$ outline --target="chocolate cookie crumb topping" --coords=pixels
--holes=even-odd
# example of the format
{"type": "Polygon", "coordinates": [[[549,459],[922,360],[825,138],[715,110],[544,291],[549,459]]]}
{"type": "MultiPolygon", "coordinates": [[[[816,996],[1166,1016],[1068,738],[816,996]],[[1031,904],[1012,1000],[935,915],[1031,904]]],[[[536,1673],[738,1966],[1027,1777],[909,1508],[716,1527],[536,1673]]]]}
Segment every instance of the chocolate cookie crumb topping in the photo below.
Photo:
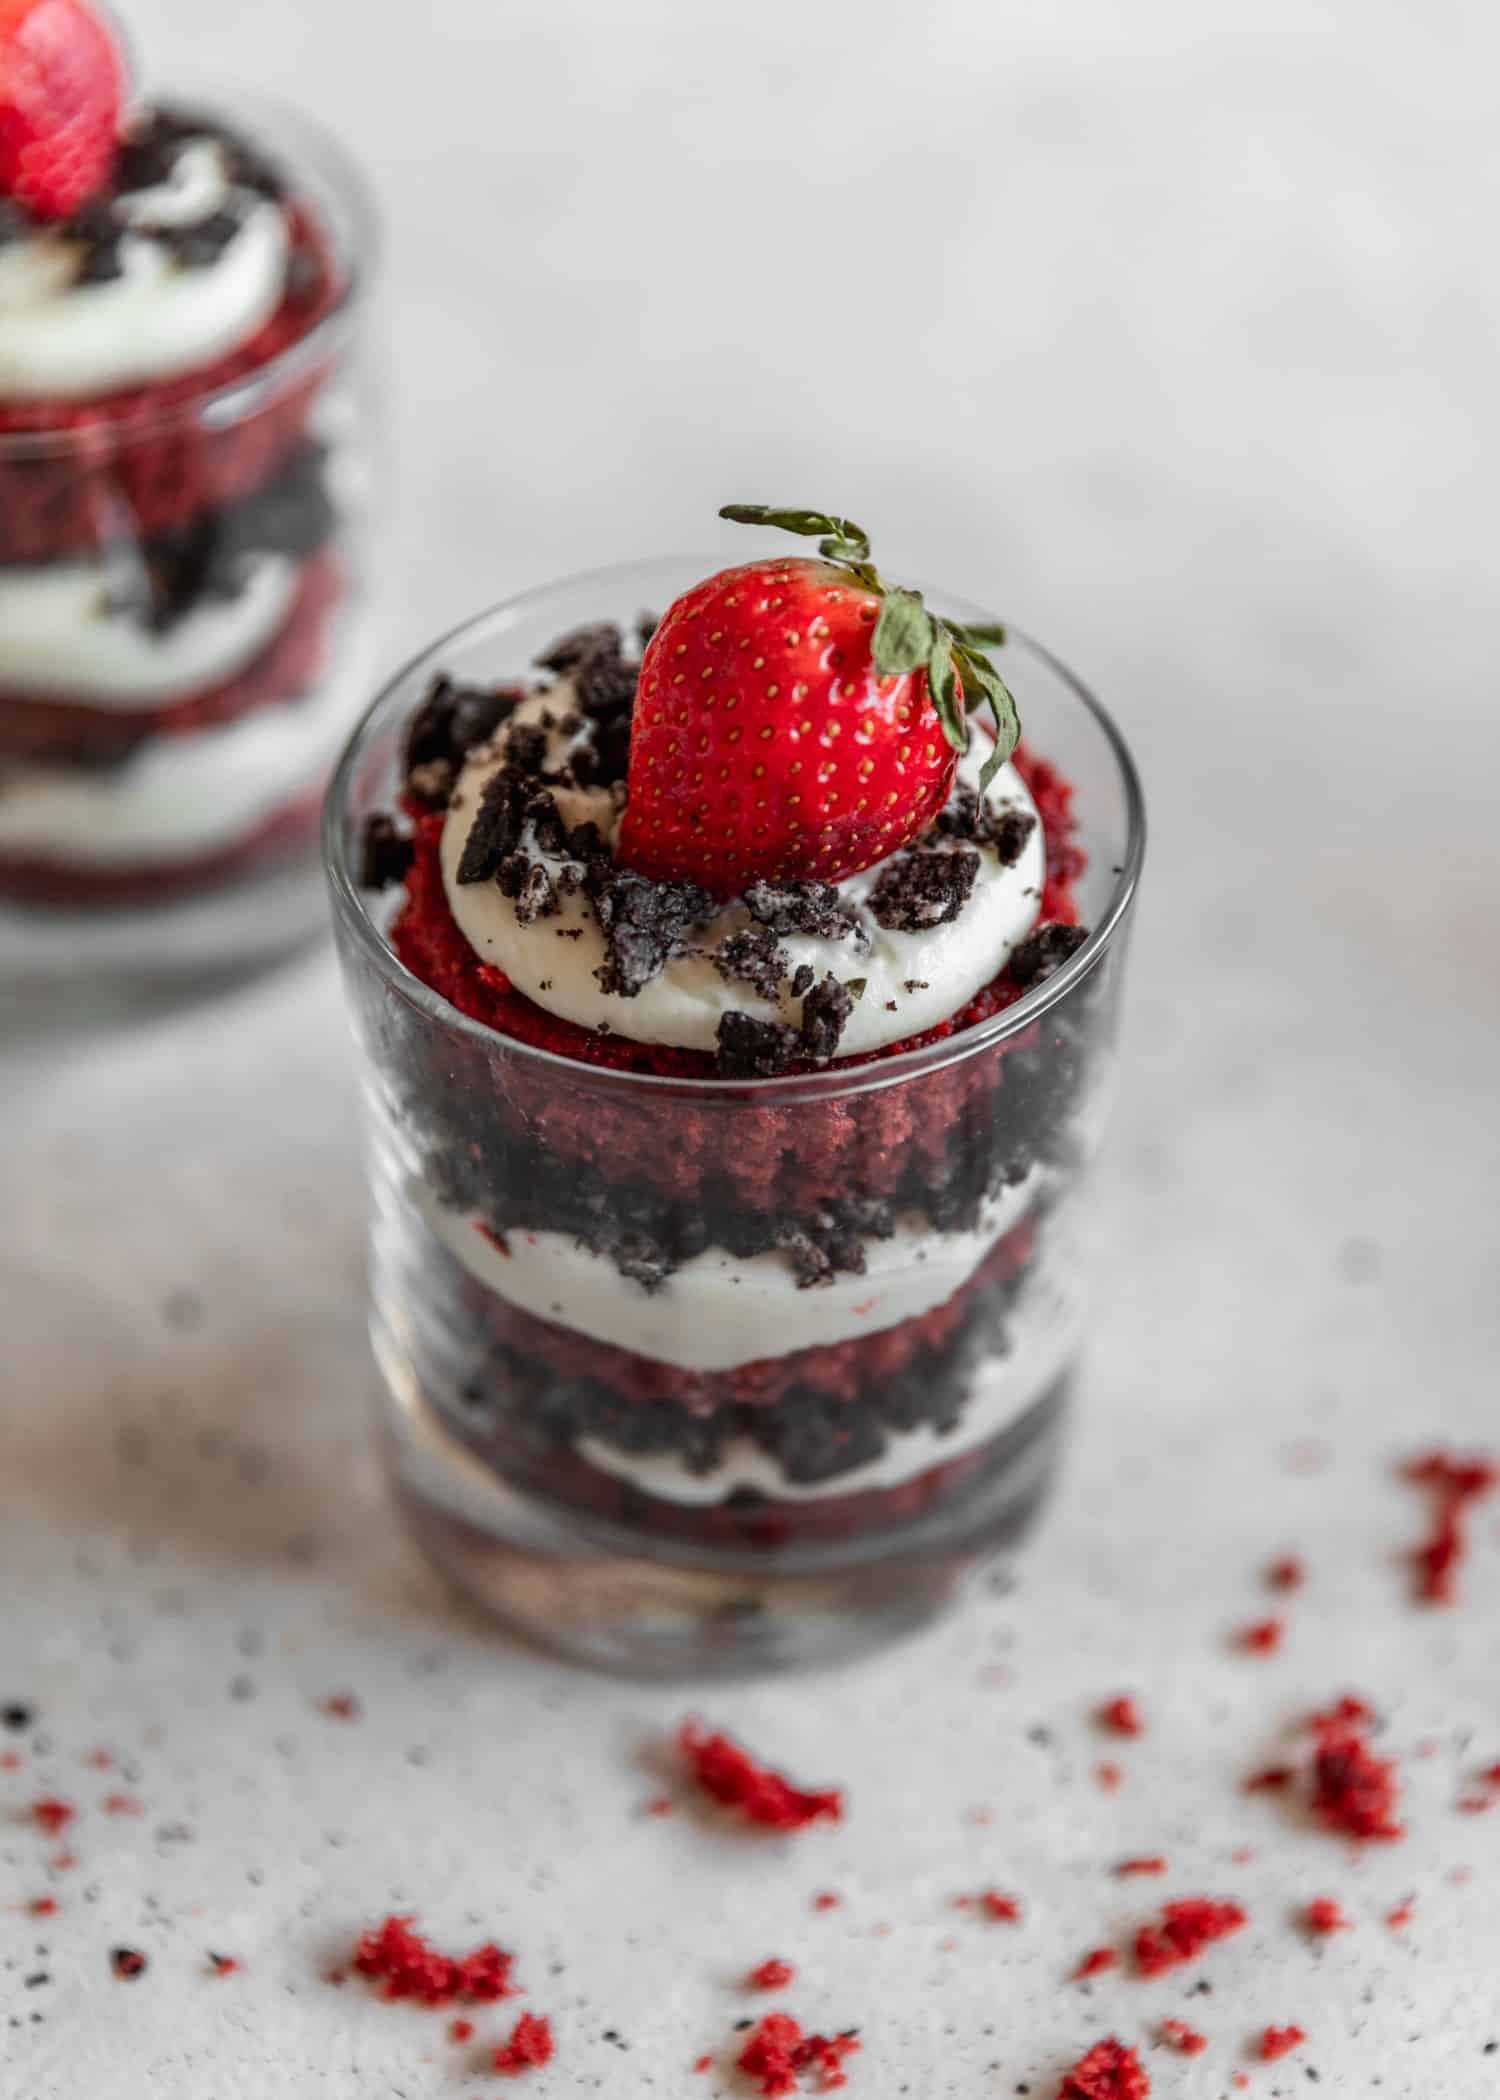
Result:
{"type": "Polygon", "coordinates": [[[776,1001],[786,972],[786,958],[771,928],[758,924],[738,930],[725,939],[713,956],[715,967],[724,978],[748,983],[769,1001],[776,1001]]]}
{"type": "Polygon", "coordinates": [[[717,1068],[722,1077],[741,1079],[776,1077],[786,1072],[798,1060],[800,1040],[797,1030],[778,1022],[758,1020],[747,1014],[732,1011],[721,1016],[717,1032],[717,1068]]]}
{"type": "Polygon", "coordinates": [[[527,927],[538,918],[554,915],[560,909],[557,889],[546,869],[538,862],[529,861],[523,854],[512,854],[501,865],[496,878],[501,893],[514,901],[517,923],[527,927]]]}
{"type": "Polygon", "coordinates": [[[431,808],[445,807],[456,783],[457,770],[452,761],[445,759],[433,759],[413,767],[408,774],[406,784],[408,793],[415,799],[431,808]]]}
{"type": "Polygon", "coordinates": [[[841,1035],[854,1006],[853,998],[836,977],[828,973],[819,984],[807,992],[803,1001],[800,1032],[801,1046],[805,1056],[814,1061],[830,1061],[836,1054],[841,1035]]]}
{"type": "Polygon", "coordinates": [[[957,782],[947,805],[936,820],[935,829],[941,836],[994,848],[1001,867],[1014,866],[1036,826],[1035,815],[1012,805],[995,806],[969,782],[957,782]]]}
{"type": "Polygon", "coordinates": [[[623,639],[619,628],[614,622],[604,621],[584,625],[563,635],[535,659],[538,667],[563,675],[573,672],[602,651],[616,655],[621,653],[623,639]]]}
{"type": "Polygon", "coordinates": [[[861,931],[858,916],[854,909],[840,900],[833,885],[814,881],[780,882],[759,880],[748,885],[743,899],[752,916],[779,935],[800,934],[836,940],[861,931]]]}
{"type": "Polygon", "coordinates": [[[374,813],[367,819],[362,833],[359,880],[361,887],[373,891],[380,891],[400,883],[408,872],[413,856],[412,842],[399,833],[392,818],[385,813],[374,813]]]}
{"type": "Polygon", "coordinates": [[[888,929],[909,932],[929,929],[955,920],[967,902],[979,870],[979,855],[973,850],[962,848],[950,851],[920,851],[898,856],[880,877],[869,898],[869,908],[879,924],[888,929]]]}
{"type": "Polygon", "coordinates": [[[455,770],[470,750],[489,739],[509,716],[524,696],[518,689],[502,687],[489,689],[460,687],[446,676],[437,676],[409,725],[403,757],[409,783],[413,769],[433,761],[445,761],[455,770]]]}
{"type": "Polygon", "coordinates": [[[802,997],[814,984],[816,972],[811,964],[805,963],[799,965],[791,980],[791,993],[794,998],[802,997]]]}
{"type": "Polygon", "coordinates": [[[465,885],[491,880],[498,874],[503,863],[516,852],[520,839],[527,790],[523,781],[507,766],[492,775],[485,785],[477,811],[467,835],[457,871],[457,883],[465,885]]]}
{"type": "Polygon", "coordinates": [[[684,951],[687,935],[716,916],[717,902],[707,891],[687,883],[655,883],[635,872],[598,857],[590,862],[584,882],[604,935],[608,957],[595,974],[604,992],[632,998],[676,955],[684,951]]]}
{"type": "Polygon", "coordinates": [[[1014,949],[1008,961],[1008,974],[1016,984],[1029,988],[1060,968],[1089,938],[1087,928],[1049,923],[1038,928],[1014,949]]]}

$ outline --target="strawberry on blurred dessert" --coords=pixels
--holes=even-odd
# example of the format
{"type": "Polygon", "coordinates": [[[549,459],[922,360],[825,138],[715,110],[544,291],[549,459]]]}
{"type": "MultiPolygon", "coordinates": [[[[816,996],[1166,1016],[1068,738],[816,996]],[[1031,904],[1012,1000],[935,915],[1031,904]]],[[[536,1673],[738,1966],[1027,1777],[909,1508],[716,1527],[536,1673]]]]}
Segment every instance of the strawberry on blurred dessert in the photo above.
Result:
{"type": "Polygon", "coordinates": [[[773,555],[708,576],[643,627],[639,661],[609,620],[571,632],[540,653],[531,679],[489,687],[437,677],[407,724],[400,810],[373,813],[363,836],[367,886],[393,892],[387,938],[405,966],[484,1031],[425,1053],[389,1037],[405,1179],[392,1201],[420,1219],[423,1313],[446,1364],[462,1355],[462,1404],[443,1410],[500,1471],[552,1500],[680,1540],[773,1546],[907,1523],[996,1477],[1055,1414],[1076,1331],[1053,1214],[1087,1143],[1092,1010],[1088,986],[977,1056],[962,1043],[1078,955],[1081,853],[1068,781],[1020,743],[1015,703],[991,660],[1003,631],[953,622],[879,576],[860,528],[834,515],[733,506],[723,515],[818,537],[818,559],[773,555]]]}
{"type": "Polygon", "coordinates": [[[295,849],[307,856],[322,779],[350,707],[335,678],[334,623],[348,591],[331,412],[356,264],[317,178],[258,136],[200,108],[131,100],[121,49],[106,17],[83,0],[0,0],[0,898],[52,905],[102,905],[184,893],[295,849]]]}

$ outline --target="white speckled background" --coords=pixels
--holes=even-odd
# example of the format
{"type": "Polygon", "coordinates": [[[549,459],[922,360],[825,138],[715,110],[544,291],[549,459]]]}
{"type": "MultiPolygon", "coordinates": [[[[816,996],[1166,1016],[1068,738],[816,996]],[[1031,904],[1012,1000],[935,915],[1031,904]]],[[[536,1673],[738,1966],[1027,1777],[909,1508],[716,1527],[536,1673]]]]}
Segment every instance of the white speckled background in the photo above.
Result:
{"type": "Polygon", "coordinates": [[[452,1604],[388,1526],[365,1452],[358,1165],[341,1021],[327,958],[217,1008],[2,1064],[0,1694],[39,1708],[0,1784],[0,2089],[8,2100],[422,2100],[498,2090],[435,2021],[319,1981],[360,1923],[414,1905],[446,1943],[493,1928],[560,2037],[534,2095],[739,2092],[689,2069],[752,2008],[735,1979],[771,1952],[798,1962],[797,2011],[866,2034],[851,2093],[1046,2099],[1084,2044],[1184,2013],[1214,2038],[1197,2062],[1152,2054],[1158,2096],[1214,2100],[1248,2067],[1253,2094],[1470,2100],[1500,2092],[1500,1818],[1454,1813],[1469,1771],[1500,1756],[1500,1508],[1484,1513],[1458,1609],[1416,1610],[1398,1558],[1423,1514],[1389,1464],[1421,1441],[1494,1442],[1500,1341],[1496,708],[1496,16],[1458,0],[937,6],[446,0],[424,10],[340,0],[141,0],[132,17],[152,78],[208,72],[313,101],[375,169],[390,225],[384,340],[401,479],[387,594],[393,653],[514,586],[646,547],[718,542],[705,522],[727,496],[830,502],[869,522],[891,566],[941,577],[1040,631],[1103,690],[1138,742],[1155,817],[1119,1128],[1099,1207],[1109,1267],[1086,1406],[1062,1494],[1018,1581],[923,1643],[831,1678],[715,1693],[711,1711],[801,1776],[849,1785],[849,1822],[781,1847],[640,1813],[661,1782],[647,1753],[691,1698],[598,1680],[513,1650],[452,1604]],[[1406,1761],[1410,1840],[1356,1858],[1236,1781],[1281,1746],[1277,1724],[1348,1686],[1375,1698],[1406,1761]],[[1240,1895],[1254,1926],[1180,1981],[1064,1983],[1078,1955],[1176,1892],[1240,1895]],[[1224,1638],[1267,1607],[1257,1571],[1286,1546],[1311,1567],[1282,1656],[1248,1662],[1224,1638]],[[1130,1685],[1152,1720],[1114,1797],[1094,1786],[1093,1702],[1130,1685]],[[45,1784],[80,1803],[73,1870],[19,1813],[45,1784]],[[1313,1894],[1339,1895],[1358,1929],[1313,1949],[1288,1916],[1313,1894]],[[948,1899],[992,1881],[1026,1898],[1020,1928],[980,1925],[948,1899]],[[1311,2040],[1276,2068],[1247,2064],[1257,2028],[1295,2019],[1311,2040]],[[1121,1854],[1170,1853],[1165,1882],[1111,1880],[1121,1854]],[[108,1975],[117,1943],[151,1956],[135,1984],[108,1975]],[[364,1712],[340,1724],[317,1702],[347,1687],[364,1712]],[[242,1975],[206,1978],[207,1948],[240,1956],[242,1975]],[[100,1743],[124,1760],[124,1780],[81,1762],[100,1743]],[[101,1813],[123,1784],[145,1816],[101,1813]]]}

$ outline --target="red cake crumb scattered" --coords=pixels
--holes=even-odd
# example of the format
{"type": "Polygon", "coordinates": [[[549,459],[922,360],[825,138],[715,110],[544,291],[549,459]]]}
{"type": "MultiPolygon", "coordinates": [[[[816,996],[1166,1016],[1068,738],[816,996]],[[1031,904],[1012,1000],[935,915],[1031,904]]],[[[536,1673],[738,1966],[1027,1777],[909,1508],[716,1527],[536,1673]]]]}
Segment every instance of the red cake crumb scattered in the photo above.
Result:
{"type": "Polygon", "coordinates": [[[694,1720],[683,1723],[678,1736],[679,1747],[692,1768],[697,1783],[718,1802],[736,1808],[750,1823],[781,1830],[797,1830],[823,1817],[836,1822],[843,1816],[844,1798],[840,1788],[810,1791],[793,1786],[784,1776],[762,1764],[724,1732],[707,1732],[694,1720]]]}
{"type": "Polygon", "coordinates": [[[138,1817],[144,1813],[143,1805],[137,1797],[126,1792],[113,1792],[105,1797],[102,1803],[103,1812],[108,1815],[138,1817]]]}
{"type": "Polygon", "coordinates": [[[25,1763],[24,1753],[12,1750],[7,1750],[0,1754],[0,1770],[13,1772],[21,1770],[25,1763]]]}
{"type": "Polygon", "coordinates": [[[1237,1865],[1244,1865],[1250,1863],[1255,1857],[1253,1848],[1246,1846],[1240,1846],[1233,1849],[1230,1854],[1231,1862],[1237,1865]]]}
{"type": "Polygon", "coordinates": [[[837,1891],[825,1890],[817,1893],[813,1899],[812,1908],[817,1912],[828,1912],[841,1907],[843,1898],[837,1891]]]}
{"type": "Polygon", "coordinates": [[[705,2053],[695,2060],[693,2067],[694,2073],[703,2074],[712,2070],[714,2066],[714,2059],[711,2053],[705,2053]]]}
{"type": "Polygon", "coordinates": [[[52,1855],[46,1864],[55,1872],[64,1872],[73,1870],[78,1864],[78,1855],[70,1849],[63,1849],[52,1855]]]}
{"type": "Polygon", "coordinates": [[[1269,1587],[1279,1591],[1292,1591],[1302,1587],[1306,1579],[1305,1565],[1298,1555],[1289,1554],[1277,1558],[1270,1563],[1266,1571],[1266,1580],[1269,1587]]]}
{"type": "Polygon", "coordinates": [[[1234,1636],[1234,1645],[1247,1653],[1265,1655],[1277,1652],[1285,1636],[1285,1621],[1278,1617],[1272,1617],[1245,1626],[1234,1636]]]}
{"type": "Polygon", "coordinates": [[[1101,1790],[1108,1792],[1117,1791],[1123,1783],[1124,1775],[1122,1768],[1118,1764],[1106,1761],[1098,1764],[1095,1768],[1095,1779],[1101,1790]]]}
{"type": "Polygon", "coordinates": [[[1134,1941],[1135,1964],[1141,1976],[1153,1977],[1196,1958],[1211,1945],[1241,1929],[1248,1921],[1246,1911],[1235,1902],[1196,1897],[1179,1899],[1164,1906],[1160,1921],[1141,1927],[1134,1941]]]}
{"type": "Polygon", "coordinates": [[[1365,1733],[1365,1721],[1369,1711],[1360,1700],[1342,1701],[1328,1714],[1315,1717],[1313,1725],[1318,1738],[1313,1763],[1312,1809],[1327,1829],[1363,1841],[1392,1841],[1404,1836],[1404,1826],[1395,1818],[1400,1777],[1394,1760],[1379,1758],[1371,1749],[1365,1733]]]}
{"type": "Polygon", "coordinates": [[[511,1978],[515,1958],[490,1942],[456,1958],[436,1951],[413,1927],[411,1914],[388,1916],[381,1925],[366,1932],[358,1941],[352,1965],[359,1974],[384,1986],[382,1995],[389,2000],[413,2000],[426,2007],[441,2008],[458,2001],[491,2002],[516,1994],[511,1978]]]}
{"type": "Polygon", "coordinates": [[[1073,1981],[1082,1981],[1117,1967],[1119,1963],[1119,1955],[1112,1946],[1099,1946],[1086,1953],[1073,1973],[1073,1981]]]}
{"type": "Polygon", "coordinates": [[[115,1947],[110,1954],[110,1963],[113,1974],[120,1980],[134,1980],[144,1973],[148,1965],[147,1956],[138,1950],[126,1947],[115,1947]]]}
{"type": "Polygon", "coordinates": [[[1161,2022],[1158,2032],[1160,2041],[1183,2055],[1196,2056],[1205,2052],[1209,2045],[1207,2036],[1180,2019],[1168,2018],[1161,2022]]]}
{"type": "Polygon", "coordinates": [[[1106,1702],[1099,1708],[1097,1717],[1100,1726],[1113,1733],[1130,1738],[1140,1737],[1145,1731],[1145,1720],[1137,1701],[1130,1695],[1119,1695],[1106,1702]]]}
{"type": "Polygon", "coordinates": [[[1058,2090],[1057,2100],[1150,2100],[1151,2081],[1135,2050],[1110,2037],[1094,2046],[1063,2078],[1058,2090]]]}
{"type": "Polygon", "coordinates": [[[521,2015],[507,2040],[495,2048],[492,2059],[493,2069],[502,2076],[513,2077],[549,2063],[555,2052],[555,2041],[548,2018],[527,2012],[521,2015]]]}
{"type": "Polygon", "coordinates": [[[770,2100],[802,2092],[802,2073],[808,2072],[818,2081],[813,2089],[827,2093],[849,2083],[843,2065],[846,2057],[858,2052],[861,2043],[850,2033],[830,2038],[804,2032],[798,2020],[783,2012],[766,2014],[749,2036],[736,2062],[739,2069],[760,2081],[760,2092],[770,2100]]]}
{"type": "Polygon", "coordinates": [[[33,1821],[40,1829],[49,1835],[57,1835],[74,1821],[78,1810],[70,1803],[57,1797],[46,1796],[39,1799],[31,1805],[30,1813],[33,1821]]]}
{"type": "Polygon", "coordinates": [[[1351,1927],[1352,1922],[1336,1899],[1324,1896],[1313,1899],[1307,1905],[1303,1914],[1304,1922],[1309,1931],[1320,1936],[1325,1936],[1351,1927]]]}
{"type": "Polygon", "coordinates": [[[773,1991],[785,1988],[795,1980],[795,1968],[783,1959],[772,1957],[763,1962],[750,1972],[746,1982],[751,1989],[773,1991]]]}
{"type": "Polygon", "coordinates": [[[345,1721],[352,1721],[360,1718],[362,1710],[357,1696],[347,1691],[329,1695],[320,1702],[320,1709],[327,1717],[345,1721]]]}
{"type": "Polygon", "coordinates": [[[46,1917],[56,1915],[59,1909],[58,1899],[50,1895],[44,1895],[30,1899],[27,1905],[28,1915],[35,1917],[46,1917]]]}
{"type": "Polygon", "coordinates": [[[1419,1599],[1436,1604],[1451,1604],[1457,1595],[1457,1573],[1467,1550],[1466,1517],[1471,1506],[1489,1494],[1500,1481],[1500,1464],[1486,1457],[1461,1458],[1439,1448],[1408,1461],[1400,1470],[1405,1481],[1430,1490],[1433,1502],[1433,1523],[1426,1539],[1412,1554],[1419,1599]]]}
{"type": "Polygon", "coordinates": [[[1415,1915],[1415,1903],[1409,1897],[1386,1914],[1385,1922],[1389,1929],[1398,1931],[1404,1929],[1413,1922],[1415,1915]]]}
{"type": "Polygon", "coordinates": [[[1022,1905],[1016,1896],[994,1889],[988,1889],[980,1893],[979,1904],[987,1918],[997,1922],[1019,1922],[1022,1916],[1022,1905]]]}
{"type": "Polygon", "coordinates": [[[1121,1878],[1158,1875],[1168,1871],[1168,1859],[1161,1855],[1146,1855],[1127,1858],[1118,1862],[1112,1871],[1121,1878]]]}
{"type": "Polygon", "coordinates": [[[112,1769],[114,1764],[113,1754],[101,1747],[94,1749],[87,1753],[83,1761],[89,1767],[97,1771],[104,1771],[112,1769]]]}
{"type": "Polygon", "coordinates": [[[1327,1709],[1312,1713],[1305,1724],[1310,1730],[1317,1731],[1345,1724],[1372,1725],[1377,1717],[1373,1708],[1362,1697],[1345,1693],[1327,1709]]]}
{"type": "Polygon", "coordinates": [[[670,1796],[658,1795],[649,1800],[645,1805],[645,1814],[655,1818],[663,1818],[675,1814],[676,1804],[670,1796]]]}
{"type": "Polygon", "coordinates": [[[463,2043],[472,2039],[476,2031],[474,2021],[464,2017],[457,2017],[450,2022],[447,2031],[450,2040],[456,2043],[463,2043]]]}
{"type": "Polygon", "coordinates": [[[217,1977],[228,1977],[238,1973],[243,1965],[237,1957],[211,1952],[207,1956],[211,1973],[217,1977]]]}
{"type": "Polygon", "coordinates": [[[1286,1765],[1273,1765],[1262,1768],[1248,1776],[1243,1783],[1243,1791],[1248,1793],[1284,1791],[1292,1785],[1296,1775],[1293,1767],[1286,1765]]]}
{"type": "Polygon", "coordinates": [[[1258,2048],[1259,2057],[1264,2061],[1275,2061],[1299,2047],[1307,2038],[1305,2030],[1294,2024],[1281,2027],[1268,2026],[1261,2035],[1258,2048]]]}

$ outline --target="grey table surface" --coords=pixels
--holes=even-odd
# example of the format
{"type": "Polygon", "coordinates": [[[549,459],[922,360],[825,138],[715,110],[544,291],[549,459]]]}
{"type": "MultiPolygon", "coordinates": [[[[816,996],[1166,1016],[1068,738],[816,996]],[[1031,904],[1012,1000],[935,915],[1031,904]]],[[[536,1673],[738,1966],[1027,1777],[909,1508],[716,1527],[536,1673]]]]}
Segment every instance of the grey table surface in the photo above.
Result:
{"type": "Polygon", "coordinates": [[[232,10],[141,0],[132,21],[152,82],[207,73],[313,103],[367,160],[389,228],[380,336],[395,455],[383,601],[391,658],[482,603],[553,573],[664,546],[732,547],[711,514],[729,496],[825,502],[868,521],[893,567],[943,579],[1042,633],[1104,691],[1139,748],[1156,826],[1135,949],[1120,1116],[1097,1207],[1105,1282],[1064,1486],[1018,1577],[915,1645],[824,1677],[696,1694],[598,1680],[510,1646],[452,1603],[390,1525],[368,1450],[357,1127],[335,978],[326,955],[226,1002],[3,1060],[0,1697],[36,1702],[0,1790],[0,2089],[17,2100],[494,2091],[440,2024],[322,1979],[372,1916],[414,1907],[445,1942],[495,1930],[560,2039],[537,2094],[738,2092],[725,2071],[748,1964],[778,1952],[800,1968],[789,2002],[811,2022],[863,2028],[858,2093],[1045,2096],[1087,2042],[1185,2012],[1213,2041],[1197,2061],[1150,2051],[1158,2095],[1291,2094],[1476,2097],[1500,2092],[1500,1818],[1455,1813],[1471,1767],[1500,1757],[1500,1532],[1489,1514],[1455,1610],[1417,1609],[1400,1558],[1423,1514],[1392,1463],[1418,1445],[1494,1441],[1500,1324],[1495,630],[1497,17],[1487,8],[1368,0],[904,7],[443,0],[429,10],[289,0],[232,10]],[[1303,1709],[1347,1688],[1376,1701],[1406,1770],[1407,1841],[1355,1855],[1237,1784],[1303,1709]],[[695,1702],[800,1773],[849,1786],[848,1822],[783,1846],[643,1813],[662,1734],[695,1702]],[[1173,1893],[1238,1895],[1253,1923],[1187,1981],[1066,1983],[1077,1957],[1173,1893]],[[1310,1565],[1282,1654],[1250,1662],[1227,1636],[1266,1608],[1263,1563],[1294,1547],[1310,1565]],[[1096,1786],[1095,1701],[1131,1687],[1149,1711],[1118,1794],[1096,1786]],[[24,1815],[44,1789],[79,1803],[68,1869],[24,1815]],[[1336,1893],[1358,1924],[1319,1949],[1292,1925],[1297,1903],[1336,1893]],[[1023,1894],[1020,1927],[982,1926],[950,1900],[988,1882],[1023,1894]],[[1310,2040],[1279,2066],[1250,2063],[1258,2028],[1297,2020],[1310,2040]],[[1113,1860],[1165,1852],[1166,1881],[1118,1882],[1113,1860]],[[108,1971],[119,1943],[151,1957],[132,1985],[108,1971]]]}

